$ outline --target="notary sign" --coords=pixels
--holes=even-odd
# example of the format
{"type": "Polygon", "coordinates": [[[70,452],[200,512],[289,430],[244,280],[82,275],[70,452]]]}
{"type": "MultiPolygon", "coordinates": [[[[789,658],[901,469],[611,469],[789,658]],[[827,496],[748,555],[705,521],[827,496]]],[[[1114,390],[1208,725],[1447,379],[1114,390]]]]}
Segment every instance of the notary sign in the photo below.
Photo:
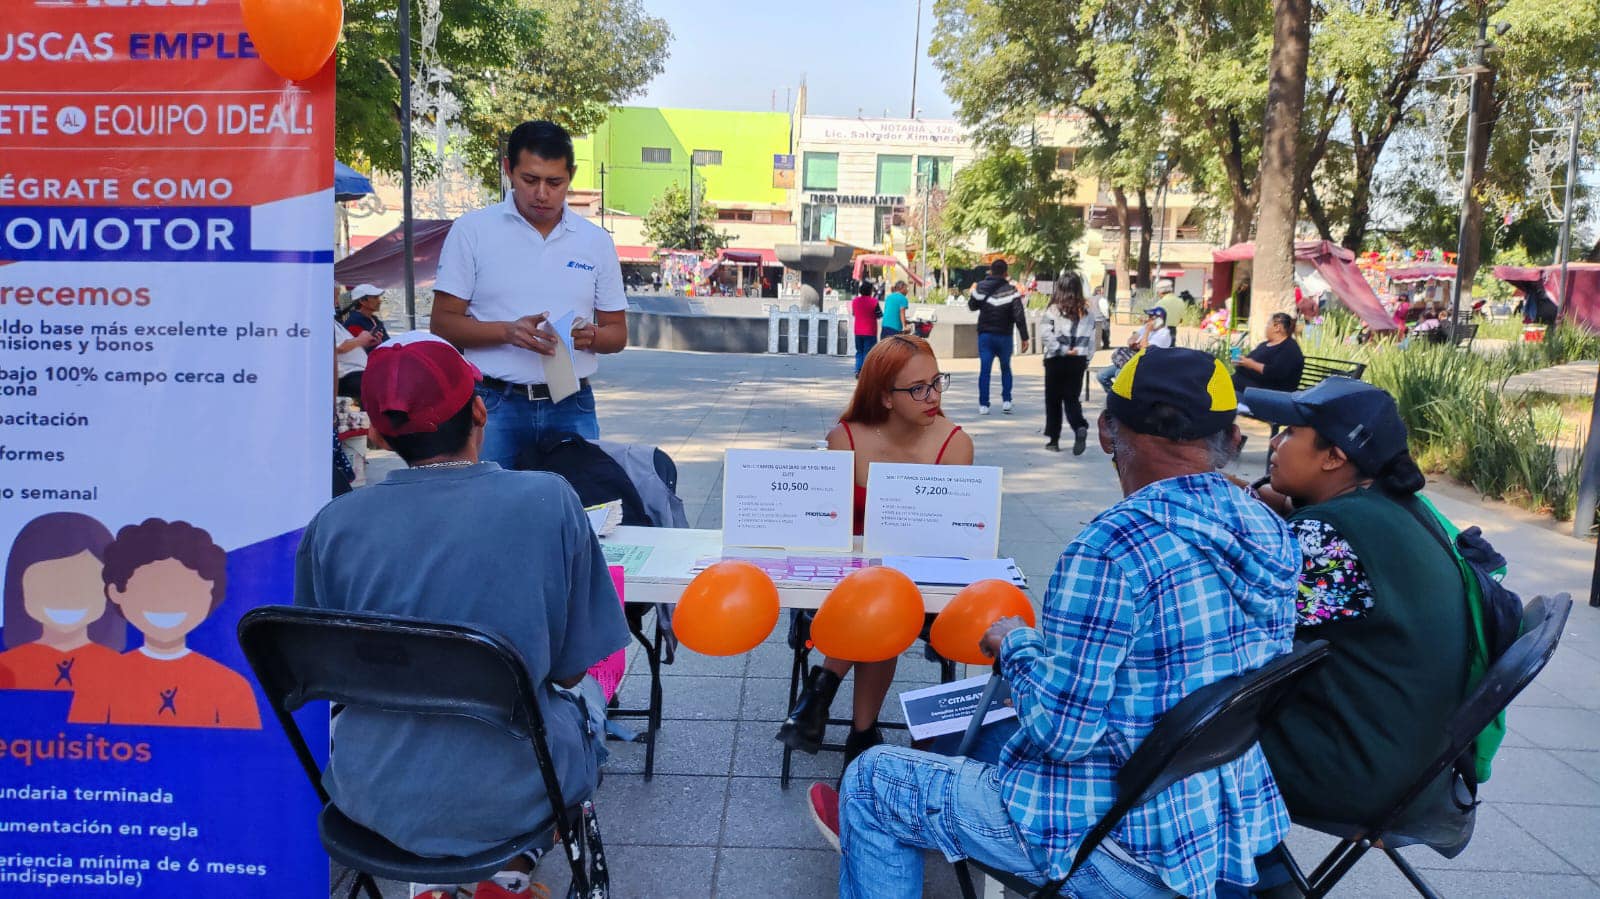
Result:
{"type": "Polygon", "coordinates": [[[723,513],[725,546],[735,546],[847,551],[852,550],[853,453],[829,451],[768,451],[731,449],[726,452],[723,513]]]}
{"type": "Polygon", "coordinates": [[[872,463],[869,472],[863,551],[878,556],[949,556],[972,559],[991,559],[998,556],[1002,469],[990,466],[962,466],[872,463]]]}

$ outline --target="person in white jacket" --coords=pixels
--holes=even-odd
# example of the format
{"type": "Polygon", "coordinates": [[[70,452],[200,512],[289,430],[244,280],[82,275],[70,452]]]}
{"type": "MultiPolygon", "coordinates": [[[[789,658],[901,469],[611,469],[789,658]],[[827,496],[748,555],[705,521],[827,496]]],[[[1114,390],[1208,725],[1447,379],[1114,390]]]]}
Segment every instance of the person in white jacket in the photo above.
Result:
{"type": "Polygon", "coordinates": [[[1043,355],[1046,419],[1044,432],[1048,441],[1045,448],[1059,452],[1063,412],[1074,434],[1073,454],[1081,456],[1086,446],[1088,424],[1083,413],[1080,396],[1097,329],[1094,315],[1090,311],[1084,296],[1081,277],[1074,272],[1056,280],[1050,301],[1040,322],[1038,337],[1043,355]]]}

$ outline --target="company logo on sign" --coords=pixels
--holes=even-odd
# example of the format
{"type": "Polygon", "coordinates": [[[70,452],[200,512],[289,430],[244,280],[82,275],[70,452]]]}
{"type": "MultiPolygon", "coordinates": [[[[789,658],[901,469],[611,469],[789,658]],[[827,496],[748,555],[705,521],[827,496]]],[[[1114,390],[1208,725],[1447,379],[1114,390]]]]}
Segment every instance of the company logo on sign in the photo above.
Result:
{"type": "Polygon", "coordinates": [[[94,34],[52,32],[21,32],[7,33],[0,37],[0,61],[30,62],[40,60],[52,62],[87,62],[112,60],[115,54],[112,34],[103,32],[94,34]]]}
{"type": "Polygon", "coordinates": [[[576,269],[593,272],[595,268],[595,265],[585,263],[575,260],[571,260],[567,263],[566,267],[570,269],[576,269]]]}
{"type": "Polygon", "coordinates": [[[982,522],[970,522],[952,521],[951,526],[974,529],[981,531],[986,529],[986,523],[982,522]]]}
{"type": "Polygon", "coordinates": [[[807,517],[812,517],[833,519],[837,519],[838,515],[837,511],[808,511],[804,513],[807,517]]]}
{"type": "Polygon", "coordinates": [[[863,195],[828,193],[810,193],[808,203],[819,205],[854,206],[906,206],[906,197],[901,195],[863,195]]]}

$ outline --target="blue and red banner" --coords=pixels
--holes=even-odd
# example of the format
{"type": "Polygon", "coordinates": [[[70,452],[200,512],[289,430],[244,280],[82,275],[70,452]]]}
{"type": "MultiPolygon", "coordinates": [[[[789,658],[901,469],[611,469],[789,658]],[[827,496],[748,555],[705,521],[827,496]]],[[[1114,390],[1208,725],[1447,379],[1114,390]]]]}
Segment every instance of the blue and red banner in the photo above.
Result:
{"type": "MultiPolygon", "coordinates": [[[[5,560],[0,628],[0,895],[13,897],[99,895],[272,897],[322,895],[329,870],[314,828],[317,801],[233,638],[237,619],[254,605],[290,601],[297,534],[329,494],[332,439],[333,69],[304,82],[286,82],[258,59],[235,0],[7,0],[0,28],[0,552],[5,560]]],[[[312,745],[326,742],[325,709],[302,715],[312,745]]]]}

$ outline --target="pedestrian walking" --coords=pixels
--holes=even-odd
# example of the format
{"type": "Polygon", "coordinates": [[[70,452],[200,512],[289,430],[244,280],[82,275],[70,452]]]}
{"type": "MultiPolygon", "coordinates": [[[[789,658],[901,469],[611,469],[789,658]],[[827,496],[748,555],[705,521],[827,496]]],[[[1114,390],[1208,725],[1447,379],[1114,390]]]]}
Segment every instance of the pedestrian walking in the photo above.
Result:
{"type": "Polygon", "coordinates": [[[851,303],[855,344],[855,374],[859,376],[866,356],[876,344],[879,338],[879,319],[884,315],[874,292],[874,285],[868,280],[861,280],[857,294],[851,303]]]}
{"type": "Polygon", "coordinates": [[[1074,434],[1073,455],[1080,455],[1085,451],[1088,429],[1081,402],[1081,391],[1089,360],[1094,350],[1095,320],[1084,297],[1081,276],[1068,273],[1055,282],[1050,302],[1041,320],[1038,337],[1043,355],[1047,449],[1059,452],[1063,413],[1074,434]]]}
{"type": "Polygon", "coordinates": [[[1007,278],[1008,265],[1004,259],[997,259],[990,265],[990,274],[976,285],[968,302],[969,309],[978,312],[978,345],[980,361],[979,388],[979,415],[990,415],[990,386],[993,364],[998,359],[1001,372],[1002,411],[1008,415],[1012,410],[1012,393],[1013,381],[1011,358],[1014,346],[1010,330],[1015,327],[1021,341],[1021,352],[1027,352],[1029,338],[1022,296],[1007,278]]]}

